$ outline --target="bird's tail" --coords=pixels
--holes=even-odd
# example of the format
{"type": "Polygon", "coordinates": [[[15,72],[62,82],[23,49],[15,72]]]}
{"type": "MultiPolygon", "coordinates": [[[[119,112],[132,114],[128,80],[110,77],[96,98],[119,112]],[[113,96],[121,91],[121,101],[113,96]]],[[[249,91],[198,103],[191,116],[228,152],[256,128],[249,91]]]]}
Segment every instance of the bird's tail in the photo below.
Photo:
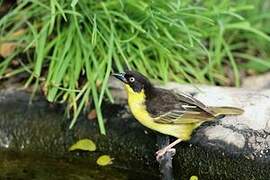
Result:
{"type": "Polygon", "coordinates": [[[212,114],[216,117],[224,115],[240,115],[244,113],[244,110],[239,108],[233,107],[209,107],[210,111],[214,113],[212,114]]]}

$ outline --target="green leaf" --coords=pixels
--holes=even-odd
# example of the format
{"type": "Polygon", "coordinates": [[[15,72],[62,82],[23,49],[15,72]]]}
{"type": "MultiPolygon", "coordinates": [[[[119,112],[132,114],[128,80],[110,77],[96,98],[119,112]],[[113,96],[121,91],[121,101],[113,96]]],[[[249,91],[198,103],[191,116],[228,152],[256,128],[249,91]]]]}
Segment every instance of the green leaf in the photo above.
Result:
{"type": "Polygon", "coordinates": [[[190,177],[190,180],[198,180],[198,177],[194,175],[190,177]]]}
{"type": "Polygon", "coordinates": [[[71,8],[72,6],[74,8],[78,2],[78,0],[73,0],[71,4],[71,8]]]}
{"type": "Polygon", "coordinates": [[[94,142],[92,140],[88,139],[83,139],[78,141],[69,148],[69,151],[79,150],[88,151],[94,151],[96,150],[96,146],[94,142]]]}
{"type": "Polygon", "coordinates": [[[245,22],[240,22],[227,25],[226,28],[227,29],[239,29],[251,32],[263,38],[268,41],[270,41],[270,37],[265,33],[264,32],[257,29],[252,26],[251,26],[250,22],[244,21],[245,22]]]}
{"type": "Polygon", "coordinates": [[[112,158],[108,155],[104,155],[100,156],[97,160],[96,163],[101,166],[106,166],[112,164],[112,162],[113,158],[112,158]]]}

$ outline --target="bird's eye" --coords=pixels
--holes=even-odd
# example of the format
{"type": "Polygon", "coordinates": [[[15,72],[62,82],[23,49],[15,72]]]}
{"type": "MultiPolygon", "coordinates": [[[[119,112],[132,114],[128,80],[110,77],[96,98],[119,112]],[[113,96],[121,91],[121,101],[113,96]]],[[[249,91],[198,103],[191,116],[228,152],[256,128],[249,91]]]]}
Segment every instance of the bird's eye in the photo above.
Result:
{"type": "Polygon", "coordinates": [[[134,82],[135,80],[135,78],[134,77],[130,77],[129,80],[130,82],[134,82]]]}

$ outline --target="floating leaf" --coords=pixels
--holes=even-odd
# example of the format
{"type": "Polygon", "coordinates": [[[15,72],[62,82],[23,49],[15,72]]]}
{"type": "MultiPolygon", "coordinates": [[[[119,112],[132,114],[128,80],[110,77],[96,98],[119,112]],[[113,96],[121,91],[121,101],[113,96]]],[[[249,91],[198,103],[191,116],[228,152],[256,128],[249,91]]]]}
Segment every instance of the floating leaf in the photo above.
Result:
{"type": "Polygon", "coordinates": [[[78,141],[69,148],[69,151],[78,150],[90,151],[94,151],[96,150],[96,146],[94,142],[92,140],[88,139],[83,139],[78,141]]]}
{"type": "Polygon", "coordinates": [[[198,177],[194,175],[190,177],[190,180],[198,180],[198,177]]]}
{"type": "Polygon", "coordinates": [[[112,159],[111,157],[107,155],[103,155],[101,156],[97,159],[96,163],[101,166],[104,166],[112,164],[113,157],[112,159]]]}

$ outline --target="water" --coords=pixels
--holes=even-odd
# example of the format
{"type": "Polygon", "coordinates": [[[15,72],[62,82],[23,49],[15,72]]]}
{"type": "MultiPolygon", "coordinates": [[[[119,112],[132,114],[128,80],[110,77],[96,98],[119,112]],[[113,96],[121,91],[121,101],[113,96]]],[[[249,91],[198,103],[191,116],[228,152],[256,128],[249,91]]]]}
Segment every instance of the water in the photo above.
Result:
{"type": "Polygon", "coordinates": [[[8,151],[0,152],[0,179],[11,180],[70,180],[104,180],[111,179],[109,180],[146,179],[159,179],[157,175],[143,174],[139,172],[135,172],[131,170],[118,168],[113,165],[112,166],[100,167],[94,163],[85,162],[79,161],[75,159],[65,159],[49,158],[45,156],[20,154],[15,152],[8,151]]]}

